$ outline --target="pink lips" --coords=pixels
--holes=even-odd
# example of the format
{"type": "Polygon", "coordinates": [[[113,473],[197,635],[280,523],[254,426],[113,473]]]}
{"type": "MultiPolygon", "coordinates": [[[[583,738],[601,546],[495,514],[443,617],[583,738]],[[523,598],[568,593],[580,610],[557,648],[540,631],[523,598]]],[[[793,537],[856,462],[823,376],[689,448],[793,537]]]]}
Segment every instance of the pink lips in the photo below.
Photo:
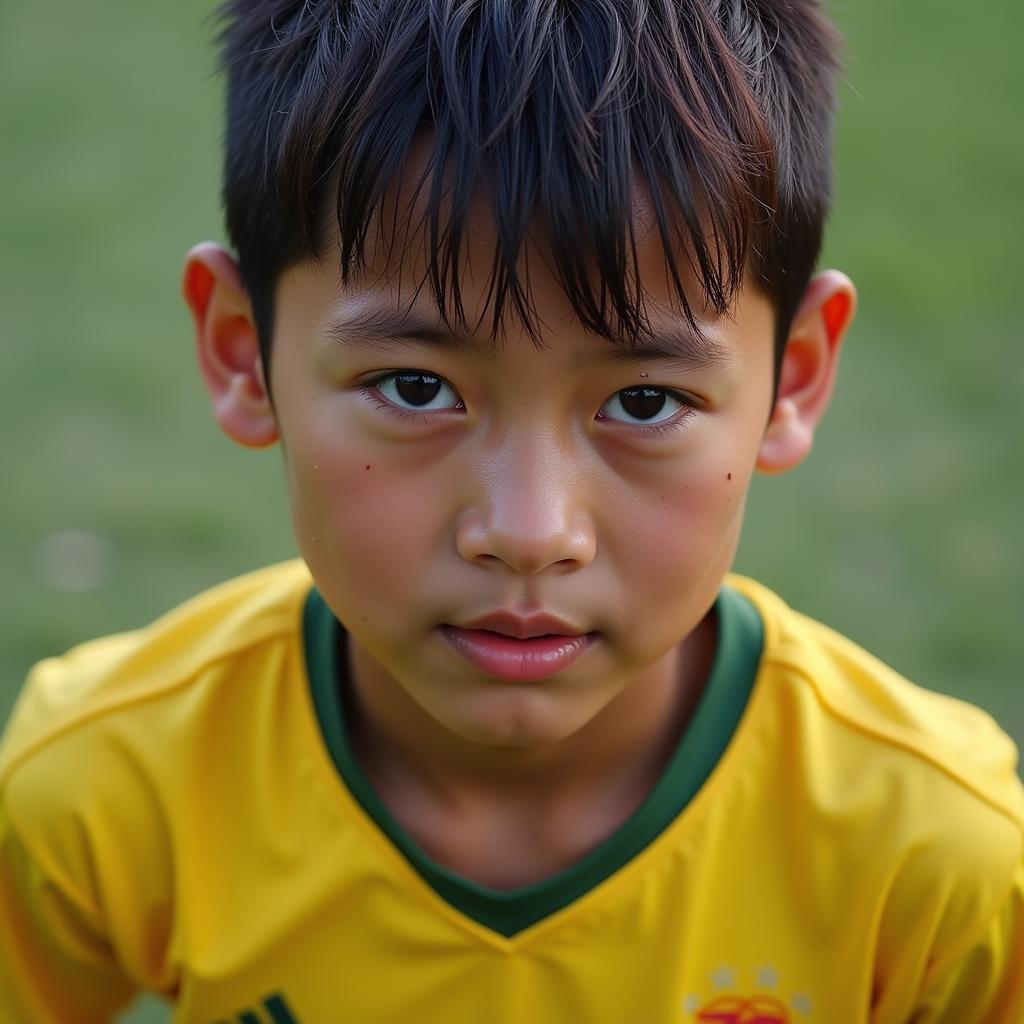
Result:
{"type": "Polygon", "coordinates": [[[562,621],[546,615],[517,616],[509,613],[499,612],[473,621],[465,627],[443,626],[440,632],[455,650],[479,670],[492,677],[509,681],[530,682],[547,678],[565,669],[584,653],[594,640],[595,634],[580,632],[562,621]]]}

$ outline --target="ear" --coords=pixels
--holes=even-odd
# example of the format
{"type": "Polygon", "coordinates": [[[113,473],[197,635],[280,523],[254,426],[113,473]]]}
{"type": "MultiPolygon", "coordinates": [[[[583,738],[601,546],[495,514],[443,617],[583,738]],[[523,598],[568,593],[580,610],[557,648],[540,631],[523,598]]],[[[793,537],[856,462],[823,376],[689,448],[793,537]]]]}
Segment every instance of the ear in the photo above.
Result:
{"type": "Polygon", "coordinates": [[[272,444],[279,438],[276,421],[266,385],[258,337],[248,297],[243,286],[237,262],[229,253],[216,244],[208,242],[195,246],[187,255],[183,272],[182,291],[193,317],[198,361],[202,376],[211,397],[216,418],[223,431],[236,442],[246,447],[261,448],[272,444]]]}
{"type": "Polygon", "coordinates": [[[757,467],[761,472],[774,473],[783,472],[799,464],[811,449],[816,428],[828,406],[834,388],[840,347],[853,318],[856,305],[856,292],[851,280],[839,271],[829,270],[816,275],[810,283],[792,323],[781,365],[778,393],[772,415],[759,449],[757,467]]]}

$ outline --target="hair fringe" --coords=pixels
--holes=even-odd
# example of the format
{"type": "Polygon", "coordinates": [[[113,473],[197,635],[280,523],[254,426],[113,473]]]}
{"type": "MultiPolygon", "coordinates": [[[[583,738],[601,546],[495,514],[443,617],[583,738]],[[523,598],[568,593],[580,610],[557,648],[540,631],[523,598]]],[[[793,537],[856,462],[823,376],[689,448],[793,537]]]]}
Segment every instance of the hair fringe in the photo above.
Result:
{"type": "Polygon", "coordinates": [[[681,307],[694,327],[702,306],[722,315],[750,267],[775,300],[780,315],[791,315],[817,256],[830,190],[830,141],[838,39],[814,0],[307,0],[230,0],[220,9],[222,61],[229,82],[224,195],[228,224],[264,337],[273,322],[273,282],[284,267],[300,258],[322,255],[330,237],[335,238],[344,282],[363,272],[378,238],[393,252],[414,228],[426,234],[428,287],[443,319],[462,330],[470,328],[460,285],[473,201],[486,200],[497,237],[486,286],[492,338],[513,314],[537,341],[542,333],[530,292],[524,243],[538,213],[545,227],[552,268],[582,324],[611,341],[631,343],[649,327],[647,303],[638,268],[631,199],[639,186],[649,194],[669,274],[681,307]],[[412,185],[408,209],[385,211],[387,190],[406,173],[411,147],[425,138],[430,149],[424,172],[412,185]],[[422,222],[411,224],[413,205],[426,203],[422,222]]]}

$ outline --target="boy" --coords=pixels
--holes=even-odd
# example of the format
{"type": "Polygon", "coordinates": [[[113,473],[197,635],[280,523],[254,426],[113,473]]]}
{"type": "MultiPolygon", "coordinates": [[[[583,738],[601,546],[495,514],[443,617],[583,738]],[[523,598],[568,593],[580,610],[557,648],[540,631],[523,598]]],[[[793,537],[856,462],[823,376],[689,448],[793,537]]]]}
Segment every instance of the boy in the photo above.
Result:
{"type": "Polygon", "coordinates": [[[234,0],[223,12],[229,90],[225,200],[235,256],[208,243],[188,254],[183,291],[194,316],[200,366],[222,429],[245,446],[281,444],[301,563],[267,569],[202,595],[142,632],[93,642],[34,670],[0,751],[0,1018],[13,1022],[105,1022],[140,989],[166,995],[179,1022],[761,1022],[1018,1022],[1024,1019],[1023,805],[1011,742],[979,711],[919,690],[753,582],[729,576],[751,473],[785,471],[805,457],[832,390],[839,348],[854,311],[854,287],[837,271],[812,276],[827,206],[835,37],[813,0],[521,0],[517,2],[234,0]]]}

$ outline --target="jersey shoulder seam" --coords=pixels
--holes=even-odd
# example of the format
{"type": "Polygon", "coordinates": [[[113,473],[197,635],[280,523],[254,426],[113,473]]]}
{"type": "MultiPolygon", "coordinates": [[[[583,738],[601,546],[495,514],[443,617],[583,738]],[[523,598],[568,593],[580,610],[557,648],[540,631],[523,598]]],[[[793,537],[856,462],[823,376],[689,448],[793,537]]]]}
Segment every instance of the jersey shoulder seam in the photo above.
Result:
{"type": "Polygon", "coordinates": [[[780,655],[766,652],[763,656],[763,662],[789,671],[801,677],[814,694],[817,701],[828,714],[847,727],[868,736],[877,741],[901,750],[936,770],[983,802],[987,806],[1012,823],[1024,838],[1024,819],[1001,801],[993,797],[960,773],[944,759],[930,753],[918,745],[873,727],[830,701],[812,674],[800,663],[780,655]]]}
{"type": "Polygon", "coordinates": [[[173,695],[187,688],[202,674],[219,663],[264,644],[287,637],[294,629],[285,622],[275,622],[265,628],[264,632],[256,636],[249,637],[243,642],[206,659],[182,676],[167,681],[149,692],[122,698],[114,698],[95,707],[85,710],[52,730],[44,732],[13,757],[0,777],[0,788],[5,788],[18,768],[45,748],[57,742],[66,736],[102,719],[173,695]]]}

